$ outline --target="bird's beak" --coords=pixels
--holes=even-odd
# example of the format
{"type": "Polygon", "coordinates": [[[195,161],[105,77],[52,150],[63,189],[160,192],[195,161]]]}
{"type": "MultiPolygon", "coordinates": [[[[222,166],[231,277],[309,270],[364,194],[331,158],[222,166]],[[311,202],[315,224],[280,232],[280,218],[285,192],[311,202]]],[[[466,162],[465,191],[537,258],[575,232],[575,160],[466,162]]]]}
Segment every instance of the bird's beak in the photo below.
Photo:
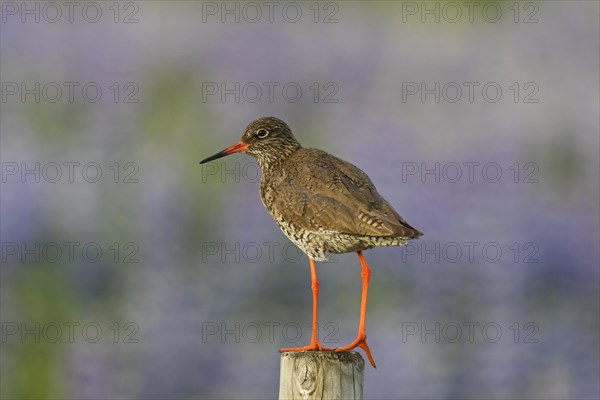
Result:
{"type": "Polygon", "coordinates": [[[219,152],[199,162],[201,164],[235,153],[240,152],[244,152],[247,148],[249,146],[248,144],[241,141],[240,141],[235,144],[219,152]]]}

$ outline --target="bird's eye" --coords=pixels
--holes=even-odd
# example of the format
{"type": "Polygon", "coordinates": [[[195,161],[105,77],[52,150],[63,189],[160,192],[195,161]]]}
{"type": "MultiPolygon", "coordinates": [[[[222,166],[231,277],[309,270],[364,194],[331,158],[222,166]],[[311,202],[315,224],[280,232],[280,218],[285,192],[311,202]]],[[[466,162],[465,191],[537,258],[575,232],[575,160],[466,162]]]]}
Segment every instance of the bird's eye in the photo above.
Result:
{"type": "Polygon", "coordinates": [[[265,138],[269,133],[270,132],[265,129],[258,129],[256,132],[258,138],[265,138]]]}

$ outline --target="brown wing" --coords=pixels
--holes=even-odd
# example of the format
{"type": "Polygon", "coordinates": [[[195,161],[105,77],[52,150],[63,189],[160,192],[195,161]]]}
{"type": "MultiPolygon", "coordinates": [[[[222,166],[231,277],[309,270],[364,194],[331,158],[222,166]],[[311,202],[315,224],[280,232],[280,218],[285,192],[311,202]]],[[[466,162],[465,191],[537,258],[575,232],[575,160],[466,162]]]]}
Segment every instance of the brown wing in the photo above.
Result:
{"type": "Polygon", "coordinates": [[[410,226],[377,191],[368,176],[360,169],[349,163],[316,149],[301,149],[302,151],[287,160],[294,166],[286,168],[287,175],[276,188],[275,206],[286,220],[293,220],[301,228],[311,231],[325,231],[362,236],[413,238],[421,236],[420,232],[410,226]]]}

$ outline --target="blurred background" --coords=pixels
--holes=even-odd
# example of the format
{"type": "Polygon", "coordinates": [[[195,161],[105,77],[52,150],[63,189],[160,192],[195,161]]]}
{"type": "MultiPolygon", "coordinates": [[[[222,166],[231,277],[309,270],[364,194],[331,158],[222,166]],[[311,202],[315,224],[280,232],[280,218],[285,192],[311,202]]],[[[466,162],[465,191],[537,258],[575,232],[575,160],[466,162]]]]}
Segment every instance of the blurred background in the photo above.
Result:
{"type": "MultiPolygon", "coordinates": [[[[260,399],[278,396],[279,347],[302,346],[310,341],[311,301],[308,259],[292,246],[265,211],[258,194],[258,169],[252,158],[238,154],[200,167],[198,161],[236,142],[251,120],[272,114],[286,120],[304,146],[322,148],[365,169],[386,199],[425,236],[407,247],[374,249],[364,254],[372,269],[367,332],[378,368],[365,367],[365,398],[585,399],[599,397],[599,18],[599,3],[583,1],[521,2],[320,2],[270,3],[161,1],[48,3],[2,1],[1,50],[1,322],[0,394],[4,399],[221,398],[260,399]]],[[[326,347],[344,346],[356,336],[360,298],[360,264],[353,253],[316,264],[321,284],[320,335],[326,347]]]]}

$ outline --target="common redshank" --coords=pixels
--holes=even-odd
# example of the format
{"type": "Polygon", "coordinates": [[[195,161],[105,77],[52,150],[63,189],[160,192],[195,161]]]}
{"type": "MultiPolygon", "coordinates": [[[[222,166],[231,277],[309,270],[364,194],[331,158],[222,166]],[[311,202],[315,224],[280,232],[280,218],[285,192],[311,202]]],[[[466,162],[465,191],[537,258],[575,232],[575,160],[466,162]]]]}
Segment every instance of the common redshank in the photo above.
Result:
{"type": "Polygon", "coordinates": [[[255,158],[261,169],[260,195],[264,205],[286,236],[309,257],[313,301],[312,334],[310,344],[304,347],[284,348],[280,352],[333,350],[337,352],[348,351],[360,346],[364,350],[371,364],[376,366],[366,340],[366,314],[370,269],[363,256],[363,250],[381,246],[401,246],[411,239],[417,238],[423,234],[408,224],[377,191],[367,174],[352,164],[320,150],[301,146],[286,123],[276,117],[265,117],[256,120],[247,126],[240,141],[218,153],[201,161],[201,164],[235,153],[243,152],[255,158]],[[347,346],[330,349],[324,348],[318,340],[317,327],[319,283],[316,272],[315,261],[325,261],[327,253],[342,253],[357,252],[361,267],[362,291],[358,332],[357,338],[347,346]]]}

